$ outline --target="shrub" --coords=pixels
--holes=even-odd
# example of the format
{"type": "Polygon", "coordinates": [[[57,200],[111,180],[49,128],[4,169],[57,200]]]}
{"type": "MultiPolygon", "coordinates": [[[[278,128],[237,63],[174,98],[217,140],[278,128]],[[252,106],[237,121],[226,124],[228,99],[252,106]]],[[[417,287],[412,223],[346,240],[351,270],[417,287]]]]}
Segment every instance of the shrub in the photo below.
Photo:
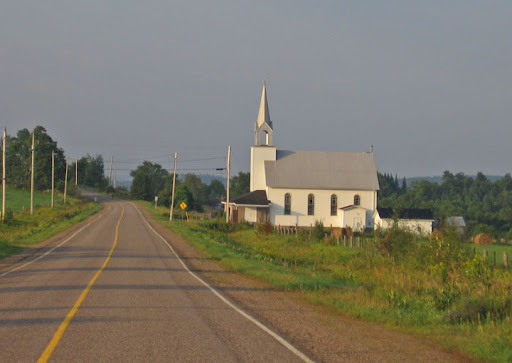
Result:
{"type": "Polygon", "coordinates": [[[263,233],[268,236],[272,231],[272,226],[270,222],[269,221],[265,221],[267,222],[257,224],[256,229],[258,233],[263,233]]]}
{"type": "Polygon", "coordinates": [[[312,231],[312,236],[315,241],[320,241],[324,239],[325,235],[325,231],[323,223],[324,222],[320,220],[319,222],[318,220],[316,221],[312,231]]]}

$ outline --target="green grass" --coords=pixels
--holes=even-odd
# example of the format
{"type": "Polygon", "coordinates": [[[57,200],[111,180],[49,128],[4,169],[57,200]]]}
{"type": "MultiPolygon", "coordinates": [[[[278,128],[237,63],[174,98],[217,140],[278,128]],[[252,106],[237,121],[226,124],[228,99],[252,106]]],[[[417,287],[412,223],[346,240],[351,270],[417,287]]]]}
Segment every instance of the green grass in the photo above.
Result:
{"type": "MultiPolygon", "coordinates": [[[[49,207],[40,207],[36,208],[32,216],[27,210],[22,210],[14,214],[13,218],[4,222],[0,222],[0,258],[5,257],[20,252],[23,247],[39,243],[69,228],[85,219],[103,208],[101,204],[91,202],[70,197],[65,205],[62,203],[55,204],[53,208],[49,207]]],[[[30,192],[24,191],[16,191],[10,195],[13,201],[19,201],[18,205],[23,205],[23,201],[30,197],[30,192]]],[[[41,196],[41,200],[44,201],[44,196],[41,196]]]]}
{"type": "Polygon", "coordinates": [[[504,258],[503,254],[505,251],[508,255],[509,261],[509,266],[512,266],[512,246],[508,245],[476,245],[472,244],[470,248],[473,248],[477,252],[482,255],[484,250],[488,251],[488,258],[490,263],[494,265],[494,256],[496,256],[496,266],[503,266],[504,262],[504,258]]]}
{"type": "MultiPolygon", "coordinates": [[[[6,209],[9,209],[15,213],[17,213],[26,210],[30,210],[30,191],[6,188],[6,209]]],[[[51,192],[34,192],[34,207],[49,206],[51,205],[51,192]]],[[[55,204],[62,202],[63,198],[62,194],[55,192],[54,199],[55,204]]],[[[1,199],[1,193],[0,195],[0,201],[1,199]]]]}
{"type": "Polygon", "coordinates": [[[389,237],[389,246],[385,236],[377,243],[354,249],[334,245],[328,240],[317,242],[295,236],[269,235],[250,227],[231,227],[219,222],[168,222],[168,212],[164,209],[154,210],[152,203],[143,203],[153,216],[176,233],[181,235],[207,256],[216,259],[225,266],[233,270],[250,275],[284,290],[299,291],[310,301],[330,308],[337,313],[350,315],[368,321],[428,337],[447,349],[467,353],[477,360],[496,361],[512,361],[512,270],[496,269],[487,261],[472,253],[472,248],[464,248],[457,239],[441,241],[419,240],[406,232],[399,231],[389,237]]]}

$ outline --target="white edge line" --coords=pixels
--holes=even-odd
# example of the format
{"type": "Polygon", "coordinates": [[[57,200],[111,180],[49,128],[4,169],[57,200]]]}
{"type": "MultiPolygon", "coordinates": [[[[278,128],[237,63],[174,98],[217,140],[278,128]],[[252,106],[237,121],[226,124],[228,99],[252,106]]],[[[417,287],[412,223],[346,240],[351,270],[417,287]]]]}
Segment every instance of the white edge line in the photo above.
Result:
{"type": "Polygon", "coordinates": [[[58,248],[66,243],[82,231],[101,218],[105,214],[101,214],[101,215],[97,217],[92,221],[91,221],[74,233],[66,239],[57,245],[55,246],[45,253],[29,261],[24,264],[0,274],[0,277],[2,277],[21,269],[41,259],[49,254],[58,248]]]}
{"type": "Polygon", "coordinates": [[[259,321],[251,316],[235,305],[226,298],[214,288],[190,270],[166,239],[162,236],[150,225],[137,206],[130,202],[136,209],[143,219],[145,223],[169,248],[187,272],[207,288],[226,304],[237,312],[267,333],[301,359],[306,362],[314,362],[285,339],[259,321]]]}

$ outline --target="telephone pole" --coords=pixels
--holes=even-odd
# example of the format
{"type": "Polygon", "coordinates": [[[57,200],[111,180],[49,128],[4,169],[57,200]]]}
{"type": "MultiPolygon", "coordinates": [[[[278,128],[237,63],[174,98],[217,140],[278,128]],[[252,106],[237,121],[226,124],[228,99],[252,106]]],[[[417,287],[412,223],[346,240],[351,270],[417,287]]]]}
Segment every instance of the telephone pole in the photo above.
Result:
{"type": "Polygon", "coordinates": [[[54,151],[52,151],[52,172],[51,189],[51,206],[53,209],[54,205],[54,178],[55,172],[54,174],[55,164],[54,155],[54,151]]]}
{"type": "Polygon", "coordinates": [[[5,218],[6,202],[6,128],[4,128],[3,134],[2,149],[3,147],[2,155],[3,153],[2,172],[2,220],[6,219],[5,218]]]}
{"type": "Polygon", "coordinates": [[[78,160],[76,157],[75,162],[75,186],[78,186],[78,160]]]}
{"type": "Polygon", "coordinates": [[[33,214],[34,196],[34,159],[35,151],[34,144],[35,134],[33,131],[32,136],[32,141],[31,150],[32,154],[31,163],[31,191],[30,208],[30,212],[31,216],[33,214]]]}
{"type": "Polygon", "coordinates": [[[174,200],[175,190],[176,174],[177,162],[178,154],[176,151],[174,154],[174,164],[173,179],[172,194],[171,198],[170,215],[169,221],[172,221],[173,214],[174,200]]]}
{"type": "Polygon", "coordinates": [[[112,181],[113,175],[113,156],[111,156],[110,166],[109,181],[109,186],[112,186],[113,185],[112,181]]]}
{"type": "Polygon", "coordinates": [[[64,190],[63,200],[64,204],[66,204],[67,188],[68,170],[68,163],[69,159],[67,157],[66,159],[65,177],[64,190]]]}
{"type": "Polygon", "coordinates": [[[230,193],[230,167],[231,151],[231,147],[229,144],[228,148],[227,163],[227,180],[226,187],[227,185],[226,198],[226,223],[229,223],[230,211],[229,207],[230,193]]]}

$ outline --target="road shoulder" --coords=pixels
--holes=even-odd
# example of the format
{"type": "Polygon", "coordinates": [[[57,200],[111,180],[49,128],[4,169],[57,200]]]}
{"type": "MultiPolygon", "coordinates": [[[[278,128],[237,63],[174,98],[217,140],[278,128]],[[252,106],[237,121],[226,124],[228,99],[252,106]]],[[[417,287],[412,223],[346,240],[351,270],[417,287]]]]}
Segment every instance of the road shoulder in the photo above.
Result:
{"type": "Polygon", "coordinates": [[[161,224],[155,221],[143,207],[136,205],[156,231],[169,241],[191,270],[198,274],[234,303],[284,337],[307,355],[318,361],[444,361],[468,361],[468,357],[447,352],[437,347],[431,342],[419,336],[414,336],[340,315],[329,309],[309,303],[301,293],[280,291],[267,284],[250,277],[228,270],[217,261],[207,258],[180,237],[161,224]]]}

